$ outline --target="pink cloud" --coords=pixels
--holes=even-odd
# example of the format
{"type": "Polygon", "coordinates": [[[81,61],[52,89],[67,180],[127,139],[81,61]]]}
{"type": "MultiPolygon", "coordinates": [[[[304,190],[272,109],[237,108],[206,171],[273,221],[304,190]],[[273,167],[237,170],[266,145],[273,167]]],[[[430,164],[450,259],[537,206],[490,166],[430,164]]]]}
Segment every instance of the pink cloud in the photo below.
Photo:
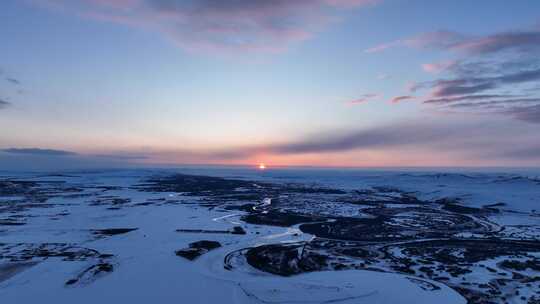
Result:
{"type": "Polygon", "coordinates": [[[413,37],[402,40],[402,44],[406,46],[418,48],[448,48],[465,39],[464,35],[455,32],[442,30],[438,31],[424,33],[417,35],[413,37]]]}
{"type": "Polygon", "coordinates": [[[540,49],[540,29],[535,28],[524,31],[516,31],[496,33],[491,35],[479,36],[467,35],[451,31],[447,31],[443,30],[423,33],[415,36],[386,43],[380,44],[364,51],[369,53],[380,52],[395,47],[403,46],[415,48],[421,48],[446,50],[463,52],[471,54],[483,54],[494,53],[507,50],[515,50],[530,51],[540,49]]]}
{"type": "Polygon", "coordinates": [[[428,63],[422,64],[422,69],[427,72],[430,73],[439,73],[452,67],[456,65],[458,61],[452,60],[448,61],[446,61],[435,63],[428,63]]]}
{"type": "Polygon", "coordinates": [[[415,36],[409,38],[392,41],[387,43],[383,43],[373,47],[366,49],[365,52],[370,53],[375,53],[384,51],[394,47],[405,46],[417,48],[436,47],[443,47],[448,46],[462,39],[462,35],[458,34],[454,32],[446,31],[437,31],[425,33],[415,36]]]}
{"type": "Polygon", "coordinates": [[[325,0],[324,2],[329,5],[339,7],[350,7],[367,5],[371,5],[376,4],[380,2],[380,0],[325,0]]]}
{"type": "Polygon", "coordinates": [[[411,100],[416,98],[413,96],[407,95],[403,95],[405,96],[397,96],[391,99],[391,102],[394,103],[398,103],[407,100],[411,100]]]}
{"type": "Polygon", "coordinates": [[[228,1],[196,0],[173,1],[169,0],[89,0],[79,1],[57,0],[43,0],[38,3],[94,19],[149,29],[160,33],[184,49],[195,51],[218,51],[283,52],[293,45],[309,39],[318,32],[325,28],[343,11],[374,4],[376,0],[315,0],[309,1],[267,0],[263,1],[247,0],[228,1]]]}
{"type": "Polygon", "coordinates": [[[399,41],[395,41],[393,42],[387,43],[378,45],[364,50],[364,52],[369,53],[378,53],[386,50],[400,45],[402,43],[399,41]]]}
{"type": "Polygon", "coordinates": [[[356,105],[365,103],[372,100],[380,97],[380,95],[378,94],[369,93],[371,94],[366,94],[362,95],[358,98],[347,102],[348,105],[356,105]]]}
{"type": "Polygon", "coordinates": [[[516,49],[518,50],[523,49],[527,50],[540,48],[540,31],[529,31],[513,32],[499,33],[492,35],[481,37],[477,37],[464,40],[452,46],[452,49],[473,53],[483,54],[496,52],[508,49],[516,49]]]}

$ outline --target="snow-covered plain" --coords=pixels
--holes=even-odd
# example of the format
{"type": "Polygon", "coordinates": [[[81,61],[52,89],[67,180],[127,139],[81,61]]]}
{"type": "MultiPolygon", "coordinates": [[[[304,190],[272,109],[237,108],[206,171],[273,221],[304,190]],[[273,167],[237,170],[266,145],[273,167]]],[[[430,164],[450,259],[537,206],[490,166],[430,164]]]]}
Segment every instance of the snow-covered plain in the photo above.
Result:
{"type": "MultiPolygon", "coordinates": [[[[356,256],[338,256],[341,268],[327,265],[288,276],[278,275],[257,267],[246,256],[246,249],[266,245],[281,244],[295,246],[333,240],[327,235],[318,238],[301,227],[303,220],[283,226],[245,220],[246,210],[238,207],[251,204],[254,214],[264,221],[266,215],[291,214],[316,217],[311,224],[336,222],[331,217],[362,219],[374,218],[372,208],[387,215],[404,205],[395,198],[402,200],[414,194],[416,201],[406,206],[413,209],[394,215],[386,227],[407,227],[415,236],[429,230],[425,221],[448,227],[445,237],[474,240],[488,236],[509,240],[540,242],[540,179],[533,173],[448,173],[391,171],[311,170],[268,170],[197,168],[185,168],[177,170],[116,170],[73,172],[61,174],[5,173],[0,174],[0,295],[1,303],[172,303],[465,303],[472,295],[456,288],[466,283],[491,284],[490,270],[499,266],[505,257],[487,258],[469,265],[471,272],[453,277],[443,270],[446,279],[421,274],[420,265],[412,265],[408,273],[396,269],[394,262],[374,257],[370,266],[360,266],[363,258],[356,256]],[[250,198],[253,190],[237,188],[233,194],[158,190],[145,187],[149,180],[177,173],[234,178],[267,189],[250,198]],[[175,252],[201,240],[218,241],[222,247],[206,251],[193,261],[177,256],[175,252]],[[426,212],[422,202],[453,199],[462,206],[479,208],[479,214],[458,214],[437,206],[426,212]],[[475,228],[460,230],[454,227],[465,220],[475,223],[475,228]],[[287,185],[288,193],[277,195],[282,190],[268,184],[287,185]],[[316,187],[344,191],[303,191],[316,187]],[[234,227],[241,227],[245,234],[230,233],[234,227]]],[[[523,270],[507,270],[505,288],[497,285],[502,295],[492,300],[501,303],[537,303],[540,299],[540,279],[514,287],[511,277],[519,275],[538,279],[540,271],[527,267],[523,270]]],[[[402,255],[417,261],[424,252],[412,257],[405,231],[394,242],[380,241],[353,239],[346,243],[364,244],[389,252],[397,259],[402,255]]],[[[514,256],[519,261],[538,261],[540,253],[536,251],[514,256]]],[[[328,254],[328,248],[318,247],[321,253],[328,254]]],[[[297,265],[289,261],[288,268],[298,269],[297,265]]],[[[454,248],[451,254],[459,255],[464,253],[454,248]]]]}

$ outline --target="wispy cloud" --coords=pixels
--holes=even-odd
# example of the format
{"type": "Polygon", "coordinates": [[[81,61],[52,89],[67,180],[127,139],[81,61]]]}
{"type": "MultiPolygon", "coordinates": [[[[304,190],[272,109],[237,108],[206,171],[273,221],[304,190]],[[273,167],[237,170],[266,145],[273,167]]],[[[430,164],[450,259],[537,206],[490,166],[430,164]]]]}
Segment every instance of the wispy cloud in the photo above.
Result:
{"type": "Polygon", "coordinates": [[[422,64],[422,69],[427,72],[430,73],[439,73],[448,69],[456,65],[458,63],[454,60],[448,60],[450,61],[446,61],[434,63],[428,63],[422,64]]]}
{"type": "Polygon", "coordinates": [[[540,144],[534,143],[524,147],[515,147],[512,149],[500,151],[495,151],[486,154],[488,157],[491,156],[502,159],[513,160],[518,159],[528,161],[526,160],[538,161],[540,158],[540,144]]]}
{"type": "Polygon", "coordinates": [[[149,159],[149,156],[145,155],[134,155],[130,153],[126,153],[128,154],[100,154],[90,155],[93,157],[108,159],[115,160],[122,160],[126,161],[139,160],[144,160],[149,159]]]}
{"type": "Polygon", "coordinates": [[[436,31],[434,32],[430,32],[424,33],[411,37],[397,40],[380,44],[365,50],[366,53],[377,53],[385,51],[392,48],[404,46],[410,47],[421,48],[425,48],[429,47],[436,48],[447,48],[456,43],[463,40],[464,36],[458,33],[449,31],[436,31]]]}
{"type": "Polygon", "coordinates": [[[489,81],[483,81],[479,79],[453,79],[451,80],[441,80],[437,81],[432,85],[431,96],[438,97],[454,96],[456,95],[473,94],[482,92],[496,88],[496,83],[489,81]]]}
{"type": "Polygon", "coordinates": [[[466,101],[486,100],[491,99],[491,100],[496,99],[506,99],[520,97],[516,95],[503,95],[489,94],[487,95],[468,95],[449,97],[441,98],[437,98],[427,99],[423,101],[423,103],[430,104],[436,104],[443,105],[457,102],[466,101]]]}
{"type": "Polygon", "coordinates": [[[447,51],[458,55],[457,59],[445,60],[438,62],[421,64],[422,69],[439,77],[430,81],[413,82],[409,88],[409,94],[423,95],[420,99],[425,104],[445,109],[460,110],[460,114],[468,113],[492,115],[502,115],[530,123],[540,123],[537,113],[540,103],[540,97],[539,92],[534,90],[540,80],[540,59],[536,55],[540,50],[540,28],[531,28],[524,30],[508,31],[480,36],[468,35],[451,31],[437,31],[425,33],[376,46],[370,50],[380,51],[393,47],[402,46],[423,49],[447,51]]]}
{"type": "Polygon", "coordinates": [[[321,0],[301,1],[279,0],[237,0],[233,1],[195,0],[176,1],[172,0],[87,0],[83,1],[47,0],[48,6],[99,20],[109,21],[136,27],[141,27],[159,32],[167,37],[183,48],[196,51],[205,50],[222,52],[235,50],[273,52],[281,52],[293,44],[308,39],[326,26],[339,15],[339,11],[354,9],[362,6],[374,4],[376,0],[321,0]]]}
{"type": "Polygon", "coordinates": [[[392,98],[391,101],[393,103],[398,103],[406,100],[410,100],[415,99],[415,96],[408,95],[404,95],[402,96],[397,96],[392,98]]]}
{"type": "Polygon", "coordinates": [[[540,30],[536,31],[520,31],[500,33],[481,37],[474,37],[463,40],[451,46],[451,49],[479,54],[485,54],[497,52],[510,49],[519,51],[521,50],[528,51],[532,49],[540,49],[540,30]]]}
{"type": "MultiPolygon", "coordinates": [[[[533,151],[532,146],[537,145],[533,135],[526,137],[513,137],[508,135],[515,132],[510,126],[506,129],[493,133],[494,124],[490,123],[473,121],[465,122],[459,125],[443,121],[428,120],[422,121],[398,122],[365,129],[344,131],[340,130],[323,132],[285,143],[271,143],[259,146],[247,146],[217,150],[191,151],[187,150],[162,152],[156,152],[149,158],[169,157],[178,160],[201,162],[244,160],[257,155],[271,155],[284,156],[342,153],[353,151],[357,152],[384,151],[399,157],[400,153],[410,153],[411,149],[425,155],[445,155],[449,157],[473,159],[482,161],[501,158],[507,160],[520,161],[512,155],[517,155],[523,150],[533,151]]],[[[516,112],[512,115],[522,115],[522,119],[532,119],[540,113],[540,109],[534,114],[526,115],[522,112],[516,112]]],[[[540,149],[534,153],[529,153],[529,159],[540,160],[540,149]]]]}
{"type": "Polygon", "coordinates": [[[407,145],[424,144],[443,141],[457,132],[459,128],[454,129],[446,127],[437,127],[414,123],[397,123],[389,125],[363,130],[346,132],[332,132],[311,137],[306,138],[297,142],[271,146],[265,149],[277,153],[308,153],[337,152],[358,149],[388,148],[407,145]]]}
{"type": "Polygon", "coordinates": [[[0,109],[6,108],[7,107],[11,105],[11,103],[5,100],[1,99],[0,100],[0,109]]]}
{"type": "Polygon", "coordinates": [[[513,31],[498,33],[482,36],[474,36],[445,30],[423,33],[415,36],[381,44],[366,50],[369,53],[380,52],[395,47],[401,46],[430,49],[436,49],[456,51],[472,54],[490,54],[508,50],[529,52],[532,49],[540,50],[540,29],[533,28],[529,30],[513,31]]]}
{"type": "Polygon", "coordinates": [[[357,105],[362,104],[380,97],[380,94],[370,93],[369,94],[365,94],[353,100],[347,102],[347,104],[352,105],[357,105]]]}
{"type": "Polygon", "coordinates": [[[375,46],[364,50],[365,53],[378,53],[386,50],[400,45],[401,43],[400,41],[396,41],[394,42],[386,43],[375,46]]]}
{"type": "Polygon", "coordinates": [[[65,150],[40,148],[8,148],[4,149],[0,149],[0,170],[19,171],[49,171],[77,170],[86,169],[121,168],[139,166],[139,158],[135,159],[130,157],[129,153],[125,155],[120,154],[99,156],[95,155],[87,155],[65,150]]]}
{"type": "Polygon", "coordinates": [[[540,100],[536,100],[538,104],[527,106],[515,106],[508,109],[503,110],[503,113],[511,116],[519,120],[532,123],[540,123],[540,100]]]}
{"type": "MultiPolygon", "coordinates": [[[[461,68],[457,65],[455,70],[450,72],[454,77],[449,79],[445,78],[415,84],[414,91],[428,90],[428,96],[423,102],[427,104],[438,105],[443,105],[461,102],[466,102],[466,106],[462,105],[457,107],[466,107],[473,108],[473,103],[482,102],[477,108],[480,109],[489,104],[491,107],[495,105],[507,107],[520,106],[520,111],[524,110],[519,103],[540,103],[540,96],[537,96],[537,92],[527,90],[522,86],[535,85],[540,79],[540,67],[537,67],[538,64],[534,60],[529,63],[530,66],[524,69],[520,65],[518,68],[494,69],[487,71],[480,70],[473,72],[473,76],[469,76],[460,72],[461,68]]],[[[512,111],[504,111],[500,113],[512,113],[512,111]]],[[[508,61],[502,64],[508,66],[508,61]]]]}
{"type": "Polygon", "coordinates": [[[353,150],[362,150],[396,148],[410,146],[430,146],[435,143],[442,143],[451,138],[459,138],[458,134],[462,133],[465,126],[459,127],[421,123],[404,122],[366,129],[345,131],[329,131],[310,136],[285,143],[271,143],[259,146],[247,146],[226,149],[197,151],[185,150],[152,153],[155,156],[160,155],[176,156],[181,159],[191,159],[196,158],[210,160],[241,159],[260,154],[287,155],[302,154],[343,152],[353,150]]]}
{"type": "MultiPolygon", "coordinates": [[[[470,159],[488,161],[501,159],[513,161],[521,161],[520,155],[527,154],[527,160],[540,160],[540,150],[535,150],[535,134],[514,137],[515,131],[511,127],[493,132],[494,122],[490,123],[471,121],[457,125],[447,121],[426,119],[422,121],[397,122],[369,128],[353,130],[330,130],[286,142],[216,149],[193,150],[143,151],[127,151],[115,153],[86,155],[63,150],[32,148],[12,148],[0,150],[0,164],[9,164],[15,159],[33,161],[34,166],[38,160],[47,161],[53,168],[65,166],[76,168],[82,164],[98,167],[102,166],[151,165],[157,163],[212,163],[243,162],[259,155],[267,157],[277,156],[328,155],[353,151],[357,153],[379,151],[397,158],[403,153],[408,154],[414,151],[426,156],[441,155],[457,159],[470,159]]],[[[535,112],[515,110],[507,115],[515,115],[517,119],[536,120],[540,117],[540,107],[535,112]]],[[[441,159],[441,165],[448,160],[441,159]]]]}
{"type": "Polygon", "coordinates": [[[7,77],[6,80],[7,81],[12,84],[16,85],[20,85],[22,83],[19,80],[11,77],[7,77]]]}
{"type": "Polygon", "coordinates": [[[130,152],[113,153],[103,154],[81,154],[76,152],[65,150],[54,149],[40,148],[7,148],[3,149],[0,149],[0,152],[12,154],[37,155],[35,156],[57,156],[61,157],[68,156],[76,156],[88,158],[101,159],[124,161],[141,160],[148,159],[148,156],[143,154],[134,154],[130,152]]]}
{"type": "Polygon", "coordinates": [[[13,154],[26,154],[33,155],[54,156],[73,156],[77,155],[77,153],[69,151],[61,150],[50,149],[34,148],[7,148],[5,149],[1,149],[0,152],[8,153],[13,154]]]}
{"type": "Polygon", "coordinates": [[[7,85],[3,85],[0,82],[0,88],[2,89],[4,96],[0,98],[0,109],[6,108],[13,105],[13,96],[17,95],[21,95],[24,91],[22,87],[22,82],[18,79],[10,75],[4,70],[0,67],[0,76],[2,76],[2,81],[5,81],[7,85]]]}
{"type": "Polygon", "coordinates": [[[532,123],[540,123],[539,115],[540,103],[540,97],[537,92],[525,90],[522,86],[537,83],[540,79],[540,69],[530,69],[525,71],[509,72],[496,76],[474,77],[456,77],[453,79],[440,79],[426,83],[422,83],[417,86],[417,90],[428,89],[428,96],[423,100],[424,104],[446,107],[472,113],[491,114],[507,116],[522,121],[532,123]]]}
{"type": "MultiPolygon", "coordinates": [[[[413,91],[428,88],[432,89],[430,95],[436,97],[442,97],[478,93],[503,87],[507,85],[514,85],[531,83],[535,83],[540,80],[540,67],[537,67],[538,63],[534,61],[530,61],[530,68],[513,70],[511,69],[505,69],[500,74],[492,75],[486,75],[481,71],[472,72],[473,76],[463,75],[457,71],[451,71],[454,77],[450,79],[439,79],[434,81],[430,81],[418,83],[413,87],[413,91]]],[[[456,70],[461,69],[457,65],[456,70]]]]}

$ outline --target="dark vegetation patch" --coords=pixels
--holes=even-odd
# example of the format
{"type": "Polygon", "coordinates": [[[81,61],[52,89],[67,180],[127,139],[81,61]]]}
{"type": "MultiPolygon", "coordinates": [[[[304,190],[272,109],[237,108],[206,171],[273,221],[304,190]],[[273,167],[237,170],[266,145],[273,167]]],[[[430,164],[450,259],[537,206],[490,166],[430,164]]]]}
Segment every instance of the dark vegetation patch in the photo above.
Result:
{"type": "Polygon", "coordinates": [[[66,286],[72,286],[82,284],[86,284],[90,283],[94,281],[105,274],[113,272],[114,267],[111,263],[105,262],[101,262],[90,266],[84,270],[74,278],[68,280],[65,283],[66,286]]]}
{"type": "Polygon", "coordinates": [[[423,201],[417,198],[415,192],[407,192],[396,188],[380,186],[382,187],[374,187],[370,189],[364,189],[351,191],[348,195],[341,196],[337,200],[341,202],[363,206],[378,206],[386,204],[399,205],[419,205],[428,203],[430,202],[423,201]]]}
{"type": "Polygon", "coordinates": [[[4,263],[0,263],[0,283],[7,280],[21,272],[31,267],[35,266],[38,262],[8,262],[4,263]]]}
{"type": "Polygon", "coordinates": [[[199,195],[218,194],[227,194],[239,188],[254,188],[253,182],[235,179],[228,179],[217,177],[179,174],[170,176],[150,179],[144,184],[138,185],[138,189],[142,189],[146,191],[161,192],[180,192],[195,196],[199,195]]]}
{"type": "Polygon", "coordinates": [[[241,205],[229,205],[224,207],[225,210],[235,210],[248,212],[252,212],[254,206],[255,208],[256,204],[245,204],[241,205]]]}
{"type": "Polygon", "coordinates": [[[407,278],[410,282],[414,283],[420,287],[422,289],[426,291],[434,291],[442,289],[438,286],[430,282],[416,278],[407,277],[407,278]]]}
{"type": "Polygon", "coordinates": [[[6,260],[14,262],[21,261],[27,261],[37,259],[60,258],[65,261],[83,261],[92,258],[96,258],[101,256],[101,253],[96,250],[79,246],[74,244],[64,243],[0,243],[0,260],[6,260]]]}
{"type": "Polygon", "coordinates": [[[8,278],[21,271],[42,261],[50,259],[59,259],[63,261],[89,261],[93,263],[92,265],[82,271],[79,275],[67,281],[65,285],[83,284],[91,282],[105,273],[112,272],[114,268],[110,261],[115,255],[101,253],[96,250],[79,246],[74,244],[64,243],[0,243],[0,282],[2,276],[8,278]]]}
{"type": "Polygon", "coordinates": [[[7,180],[0,180],[0,196],[14,196],[23,195],[32,191],[33,188],[37,186],[36,182],[29,181],[7,180]]]}
{"type": "Polygon", "coordinates": [[[246,215],[242,216],[242,220],[250,224],[263,225],[276,226],[287,227],[302,223],[314,222],[324,220],[324,218],[322,217],[313,216],[298,214],[283,212],[275,210],[272,210],[267,212],[261,212],[253,213],[246,215]]]}
{"type": "Polygon", "coordinates": [[[288,276],[305,272],[316,271],[324,269],[327,265],[328,257],[310,250],[304,242],[299,244],[283,244],[263,245],[249,249],[246,254],[246,261],[252,266],[263,271],[283,276],[288,276]]]}
{"type": "Polygon", "coordinates": [[[506,206],[506,204],[501,202],[502,203],[497,203],[489,204],[482,206],[485,208],[489,208],[502,207],[506,206]]]}
{"type": "Polygon", "coordinates": [[[105,229],[97,229],[91,230],[93,235],[103,237],[116,235],[123,234],[133,231],[137,230],[139,228],[109,228],[105,229]]]}
{"type": "Polygon", "coordinates": [[[194,229],[176,229],[176,232],[187,233],[193,233],[214,234],[231,234],[242,235],[246,234],[246,231],[240,226],[236,226],[228,230],[214,230],[194,229]]]}
{"type": "Polygon", "coordinates": [[[200,256],[208,252],[217,248],[221,247],[221,244],[216,241],[203,240],[191,243],[190,243],[188,248],[181,249],[176,251],[175,254],[178,256],[185,258],[189,260],[194,260],[200,256]]]}
{"type": "Polygon", "coordinates": [[[519,271],[524,271],[530,269],[530,270],[539,271],[540,273],[540,259],[534,258],[533,259],[529,259],[525,261],[513,260],[506,260],[500,263],[499,266],[508,269],[519,271]]]}
{"type": "MultiPolygon", "coordinates": [[[[504,303],[505,299],[519,294],[519,290],[507,295],[502,290],[508,290],[508,285],[529,288],[537,287],[540,278],[515,271],[539,271],[540,264],[538,259],[528,255],[533,252],[540,253],[540,242],[494,239],[445,240],[417,241],[394,245],[387,245],[368,242],[358,242],[315,239],[308,242],[264,245],[245,249],[241,252],[249,265],[263,271],[284,276],[289,276],[310,271],[356,269],[393,272],[417,276],[411,279],[424,290],[439,290],[438,286],[419,278],[421,277],[441,282],[455,289],[472,303],[504,303]],[[472,267],[480,265],[488,270],[488,284],[465,280],[467,275],[472,273],[472,267]],[[481,262],[501,256],[522,257],[530,257],[522,260],[507,259],[497,265],[497,269],[485,266],[481,262]],[[502,269],[513,271],[512,278],[502,269]],[[394,255],[396,248],[402,248],[398,256],[394,255]]],[[[225,262],[225,269],[234,268],[227,256],[225,262]]],[[[520,295],[526,302],[535,297],[520,295]]]]}
{"type": "MultiPolygon", "coordinates": [[[[308,242],[272,244],[264,245],[245,249],[239,252],[244,255],[247,262],[252,266],[260,270],[283,276],[288,276],[305,272],[327,270],[362,269],[379,271],[373,266],[381,257],[380,253],[366,245],[366,243],[345,241],[320,239],[317,238],[308,242]]],[[[230,263],[231,257],[237,253],[233,253],[225,258],[225,269],[231,269],[235,267],[230,263]]]]}
{"type": "Polygon", "coordinates": [[[408,236],[402,235],[399,227],[388,225],[387,218],[383,216],[380,216],[375,218],[337,218],[327,222],[321,223],[309,223],[300,225],[299,229],[303,232],[312,234],[318,237],[342,240],[365,241],[385,241],[405,239],[411,238],[408,236]]]}
{"type": "Polygon", "coordinates": [[[525,255],[531,252],[540,252],[540,242],[536,241],[506,240],[500,239],[451,239],[447,240],[431,240],[427,241],[411,242],[394,246],[402,249],[407,256],[416,257],[420,257],[446,264],[475,263],[500,256],[525,255]]]}
{"type": "MultiPolygon", "coordinates": [[[[50,208],[57,205],[46,201],[53,197],[69,197],[75,195],[81,195],[82,188],[69,185],[64,181],[29,181],[18,179],[0,179],[0,196],[5,198],[0,200],[0,214],[5,213],[20,213],[35,208],[50,208]]],[[[12,225],[8,221],[3,225],[12,225]]]]}
{"type": "Polygon", "coordinates": [[[89,202],[89,205],[94,206],[109,206],[110,209],[118,209],[131,202],[131,199],[127,198],[123,198],[115,196],[101,196],[89,202]]]}
{"type": "Polygon", "coordinates": [[[249,202],[257,201],[261,201],[264,197],[265,196],[261,193],[242,193],[238,194],[222,195],[219,197],[221,200],[228,201],[251,201],[249,202]]]}
{"type": "Polygon", "coordinates": [[[486,211],[484,208],[484,210],[479,208],[463,206],[462,205],[452,204],[448,203],[450,204],[446,204],[443,206],[443,210],[463,214],[478,214],[486,211]]]}
{"type": "Polygon", "coordinates": [[[135,188],[142,191],[161,192],[174,192],[189,196],[195,196],[202,197],[202,201],[200,205],[208,207],[214,207],[219,206],[226,207],[228,202],[259,202],[268,197],[276,198],[281,194],[286,193],[300,195],[304,194],[321,195],[342,195],[347,193],[343,190],[316,186],[317,185],[308,186],[301,184],[275,184],[264,182],[257,182],[231,178],[226,178],[207,176],[177,174],[172,176],[151,178],[143,184],[136,185],[135,188]]]}
{"type": "Polygon", "coordinates": [[[303,185],[291,184],[286,184],[282,189],[282,191],[290,193],[309,194],[329,194],[340,195],[345,194],[348,192],[338,189],[326,188],[315,186],[311,187],[307,187],[303,185]]]}
{"type": "Polygon", "coordinates": [[[443,210],[455,213],[462,214],[470,214],[479,215],[486,214],[492,212],[497,212],[500,210],[493,208],[501,205],[497,204],[486,205],[481,208],[466,206],[464,206],[462,201],[458,198],[443,198],[435,201],[435,203],[442,205],[443,210]]]}
{"type": "Polygon", "coordinates": [[[0,226],[21,226],[26,224],[25,222],[17,221],[18,220],[6,219],[0,219],[0,226]]]}

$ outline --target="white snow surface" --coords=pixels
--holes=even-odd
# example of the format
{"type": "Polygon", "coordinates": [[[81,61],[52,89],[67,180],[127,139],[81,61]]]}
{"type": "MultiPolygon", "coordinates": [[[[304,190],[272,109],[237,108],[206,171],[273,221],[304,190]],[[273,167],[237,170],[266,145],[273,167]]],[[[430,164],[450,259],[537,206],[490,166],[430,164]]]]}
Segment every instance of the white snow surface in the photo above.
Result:
{"type": "MultiPolygon", "coordinates": [[[[227,213],[191,204],[148,206],[108,210],[103,206],[89,206],[83,203],[88,197],[52,199],[64,205],[49,208],[28,210],[34,217],[29,218],[26,225],[0,228],[0,243],[78,243],[101,252],[114,254],[114,271],[86,284],[71,287],[65,285],[66,280],[78,274],[93,263],[86,261],[62,261],[57,258],[49,258],[0,282],[0,302],[4,304],[51,303],[59,304],[80,303],[266,303],[465,303],[465,299],[444,284],[433,282],[440,290],[425,290],[404,275],[361,270],[315,272],[288,277],[282,277],[265,273],[252,268],[245,271],[230,271],[223,268],[223,259],[229,252],[260,244],[293,241],[312,238],[295,228],[271,227],[241,223],[248,235],[179,233],[174,230],[179,228],[190,229],[225,230],[240,224],[238,210],[227,213]],[[193,262],[175,256],[175,251],[201,239],[209,239],[221,242],[222,247],[209,252],[193,262]],[[87,231],[92,229],[138,227],[132,232],[100,239],[89,239],[87,231]],[[70,213],[55,221],[48,218],[60,212],[70,213]]],[[[506,203],[503,208],[519,212],[540,209],[540,185],[531,176],[491,173],[447,174],[376,171],[306,171],[265,171],[186,168],[180,172],[281,182],[317,183],[347,189],[386,185],[419,192],[432,198],[448,196],[462,197],[470,205],[479,206],[496,203],[506,203]]],[[[122,186],[122,190],[109,190],[108,194],[131,199],[131,204],[143,202],[151,198],[175,198],[187,202],[191,198],[172,193],[150,193],[128,188],[151,175],[171,173],[166,172],[129,170],[125,171],[81,172],[73,173],[73,177],[38,177],[32,174],[5,174],[31,180],[56,179],[84,185],[122,186]]],[[[511,218],[496,218],[501,222],[520,223],[519,213],[511,218]]]]}

